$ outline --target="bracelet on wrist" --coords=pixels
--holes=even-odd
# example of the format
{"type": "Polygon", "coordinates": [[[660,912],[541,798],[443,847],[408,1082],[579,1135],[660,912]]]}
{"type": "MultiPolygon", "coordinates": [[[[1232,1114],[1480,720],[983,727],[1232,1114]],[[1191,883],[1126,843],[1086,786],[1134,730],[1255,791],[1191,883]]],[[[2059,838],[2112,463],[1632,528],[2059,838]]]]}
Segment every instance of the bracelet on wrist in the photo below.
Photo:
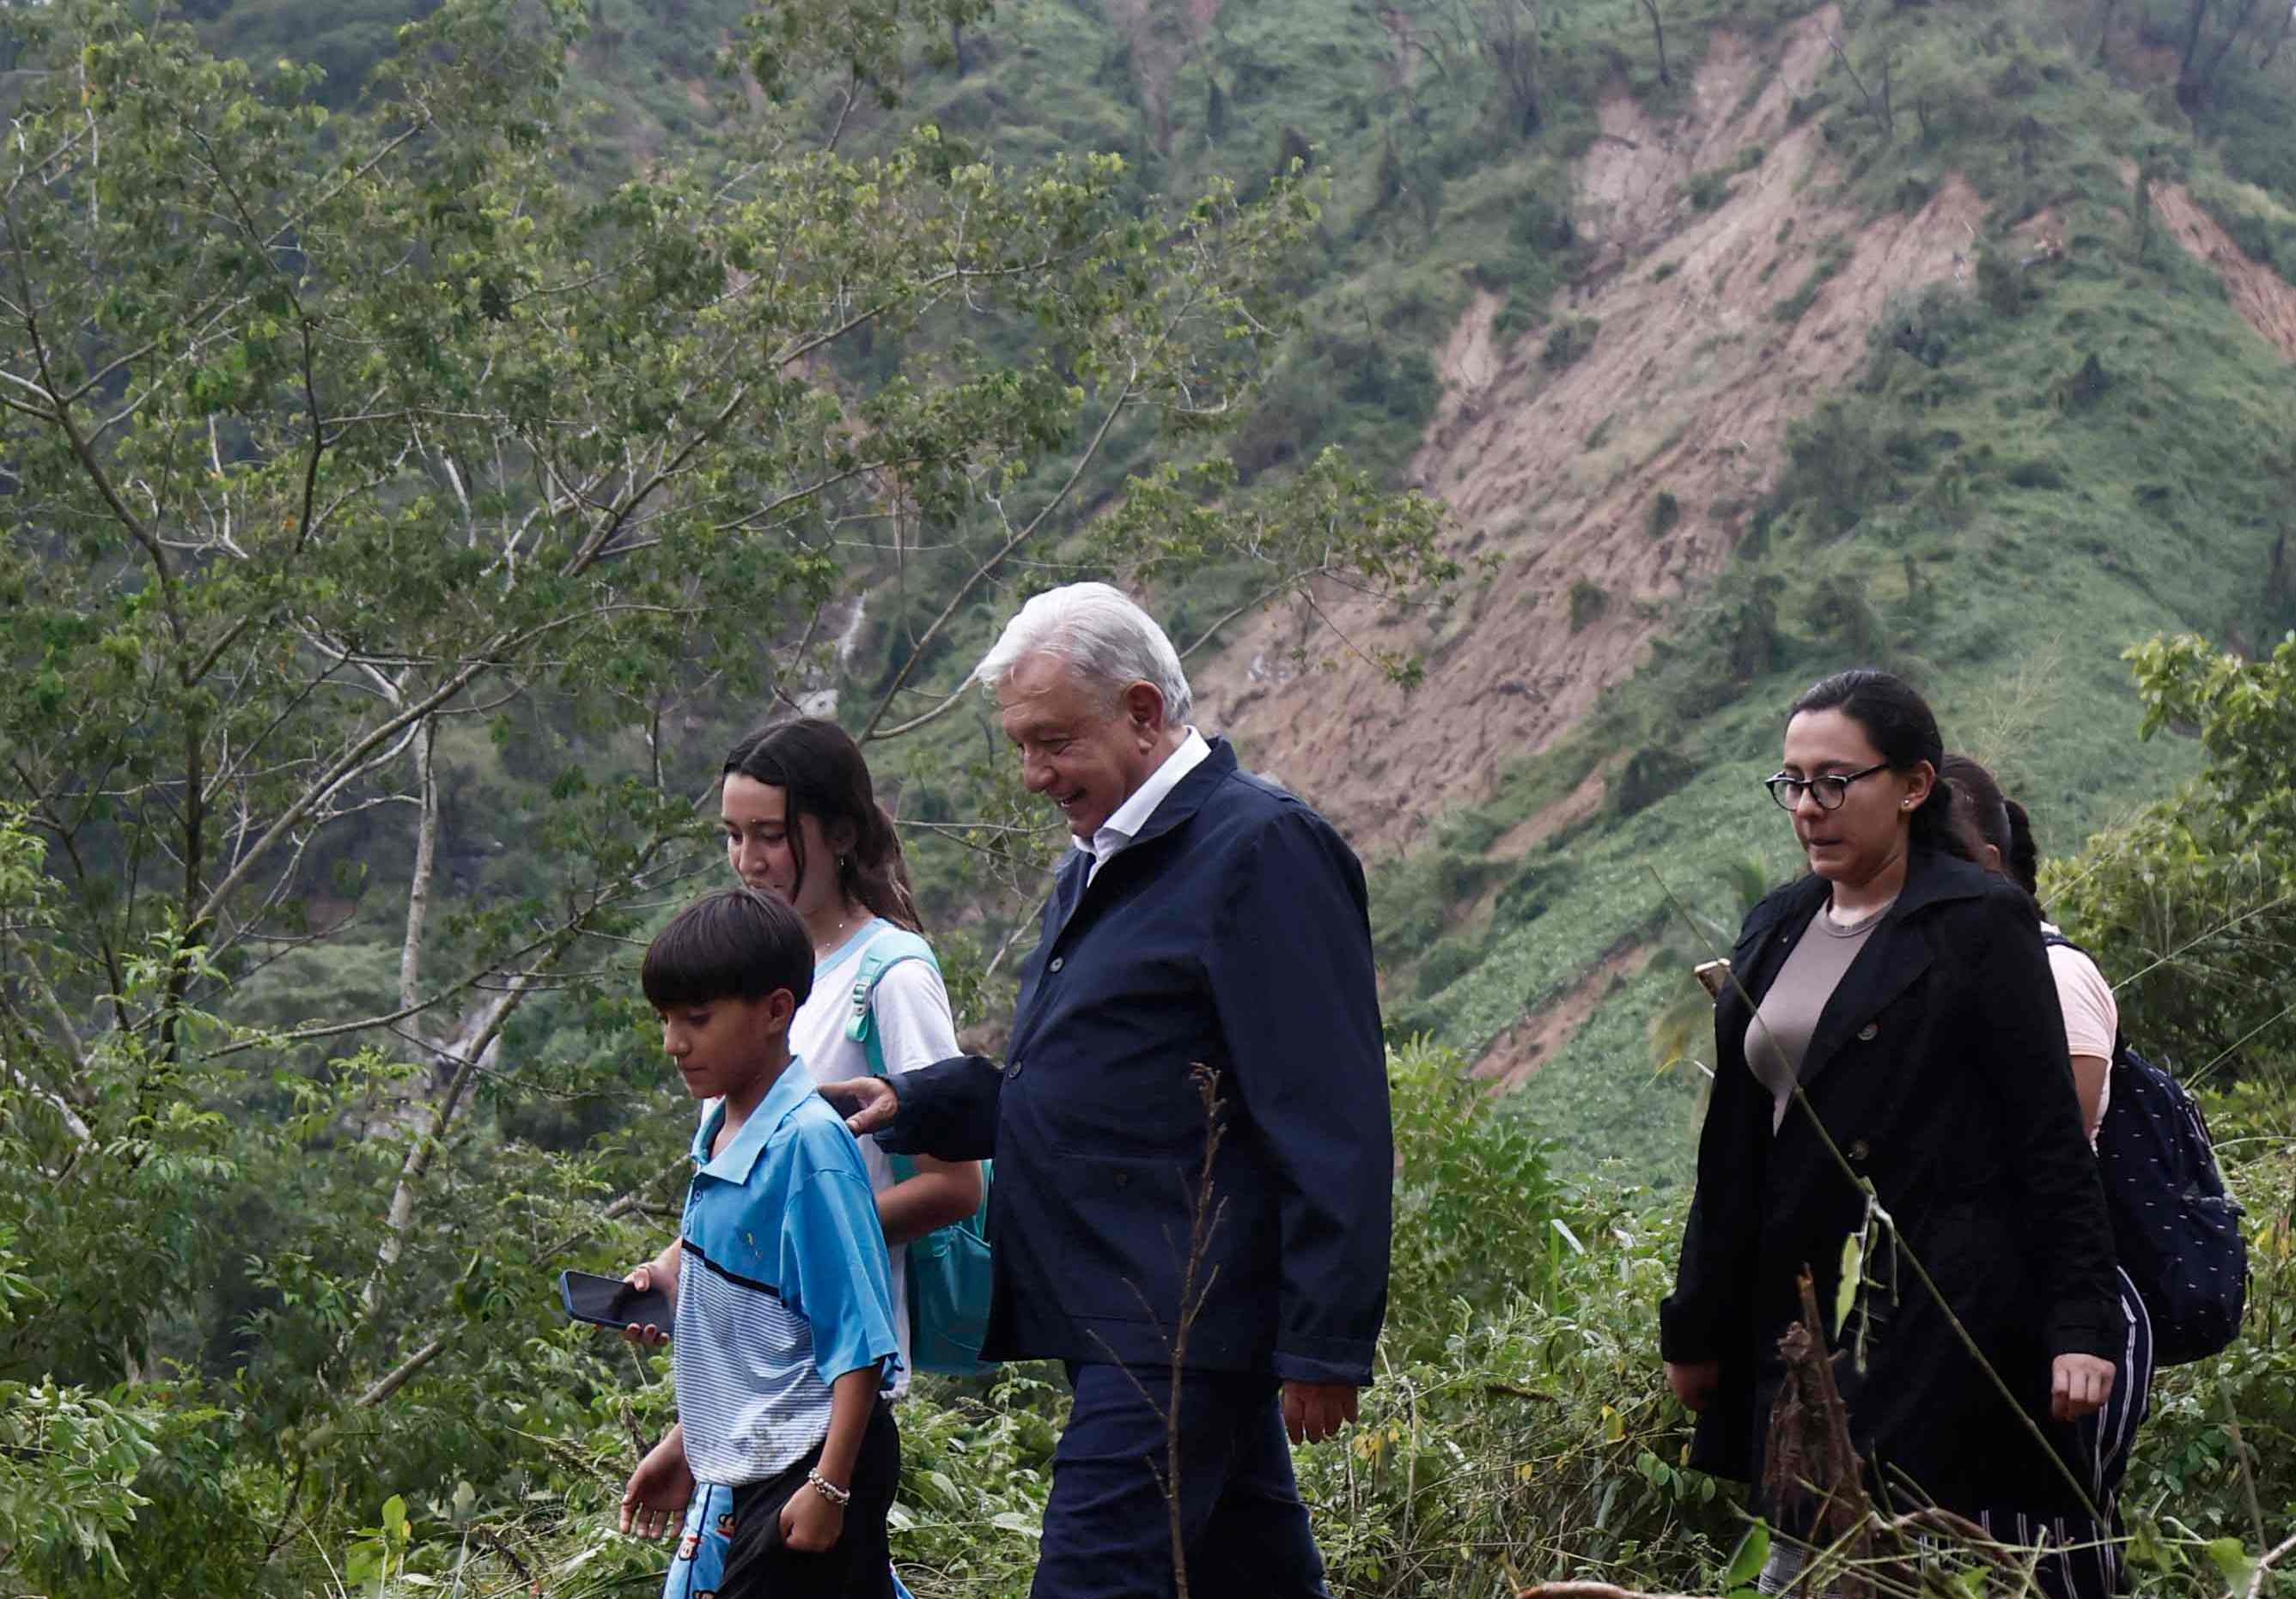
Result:
{"type": "Polygon", "coordinates": [[[841,1509],[849,1504],[852,1496],[849,1488],[839,1487],[825,1478],[816,1467],[808,1471],[806,1480],[821,1496],[832,1505],[841,1509]]]}

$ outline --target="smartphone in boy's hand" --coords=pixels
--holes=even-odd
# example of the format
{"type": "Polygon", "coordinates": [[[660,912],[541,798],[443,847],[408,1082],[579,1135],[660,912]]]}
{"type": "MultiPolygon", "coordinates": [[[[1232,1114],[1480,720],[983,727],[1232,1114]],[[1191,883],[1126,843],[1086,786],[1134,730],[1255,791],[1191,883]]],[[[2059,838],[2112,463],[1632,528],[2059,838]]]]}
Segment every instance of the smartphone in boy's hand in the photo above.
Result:
{"type": "Polygon", "coordinates": [[[666,1336],[673,1332],[674,1308],[667,1294],[656,1287],[642,1291],[627,1280],[574,1271],[562,1272],[559,1282],[566,1314],[570,1320],[619,1330],[634,1325],[659,1327],[666,1336]]]}

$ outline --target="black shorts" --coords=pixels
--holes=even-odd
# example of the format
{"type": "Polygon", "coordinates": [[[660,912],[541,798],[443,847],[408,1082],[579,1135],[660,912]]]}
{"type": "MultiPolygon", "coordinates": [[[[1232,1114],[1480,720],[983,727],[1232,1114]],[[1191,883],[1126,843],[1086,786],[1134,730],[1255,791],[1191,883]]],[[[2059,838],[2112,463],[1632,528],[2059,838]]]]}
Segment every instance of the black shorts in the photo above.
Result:
{"type": "Polygon", "coordinates": [[[857,1456],[839,1542],[824,1553],[803,1554],[783,1546],[779,1513],[794,1494],[807,1488],[807,1473],[819,1463],[819,1445],[775,1477],[734,1488],[734,1528],[717,1599],[894,1599],[886,1521],[898,1488],[900,1443],[890,1405],[881,1402],[874,1406],[857,1456]]]}

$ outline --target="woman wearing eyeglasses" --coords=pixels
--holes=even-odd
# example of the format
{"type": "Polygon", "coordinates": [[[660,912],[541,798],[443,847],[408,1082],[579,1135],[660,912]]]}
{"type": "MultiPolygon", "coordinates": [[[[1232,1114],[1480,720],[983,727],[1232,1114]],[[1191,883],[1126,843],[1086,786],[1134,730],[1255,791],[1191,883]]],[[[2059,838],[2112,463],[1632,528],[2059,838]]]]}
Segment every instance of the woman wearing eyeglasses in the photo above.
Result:
{"type": "MultiPolygon", "coordinates": [[[[1898,677],[1862,669],[1825,678],[1793,704],[1770,795],[1789,815],[1810,874],[1767,897],[1746,919],[1716,1006],[1716,1070],[1675,1290],[1661,1307],[1661,1349],[1672,1391],[1699,1416],[1693,1461],[1705,1470],[1763,1484],[1773,1405],[1784,1377],[1778,1340],[1801,1315],[1798,1274],[1811,1272],[1829,1348],[1856,1349],[1833,1367],[1876,1508],[1941,1507],[1985,1522],[2008,1543],[2078,1545],[2090,1528],[2073,1421],[2098,1408],[2111,1390],[2119,1324],[2109,1220],[2076,1100],[2054,986],[2029,902],[1968,859],[1939,771],[1943,746],[1930,708],[1898,677]],[[1833,1324],[1846,1239],[1865,1238],[1863,1278],[1849,1316],[1833,1324]]],[[[1764,1485],[1760,1507],[1783,1533],[1763,1586],[1774,1592],[1794,1576],[1817,1506],[1790,1482],[1764,1485]]],[[[2079,1589],[2066,1561],[2049,1560],[2044,1581],[2062,1593],[2079,1589]]]]}

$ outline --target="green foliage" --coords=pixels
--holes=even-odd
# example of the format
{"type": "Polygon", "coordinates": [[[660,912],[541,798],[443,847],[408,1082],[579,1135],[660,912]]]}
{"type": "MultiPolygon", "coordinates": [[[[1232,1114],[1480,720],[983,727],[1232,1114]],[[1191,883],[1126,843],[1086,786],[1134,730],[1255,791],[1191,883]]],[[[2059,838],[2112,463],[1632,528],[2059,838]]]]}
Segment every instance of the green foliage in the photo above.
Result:
{"type": "Polygon", "coordinates": [[[1498,1267],[1540,1283],[1478,1316],[1456,1309],[1438,1358],[1390,1358],[1350,1437],[1302,1453],[1299,1471],[1336,1592],[1369,1596],[1508,1592],[1529,1578],[1585,1577],[1663,1592],[1697,1592],[1738,1538],[1738,1513],[1728,1487],[1682,1465],[1688,1423],[1660,1380],[1652,1307],[1670,1283],[1677,1225],[1632,1186],[1613,1186],[1608,1198],[1577,1210],[1550,1272],[1513,1250],[1538,1245],[1531,1236],[1499,1242],[1498,1267]]]}
{"type": "Polygon", "coordinates": [[[1652,497],[1645,512],[1644,525],[1646,533],[1653,539],[1662,538],[1679,523],[1682,512],[1679,502],[1671,491],[1660,490],[1652,497]]]}
{"type": "MultiPolygon", "coordinates": [[[[108,1396],[45,1380],[32,1382],[0,1380],[0,1573],[17,1562],[35,1571],[76,1562],[102,1571],[116,1581],[124,1576],[113,1539],[150,1501],[136,1488],[171,1424],[165,1408],[148,1394],[115,1392],[108,1396]]],[[[17,1339],[49,1297],[33,1279],[22,1274],[9,1226],[0,1223],[0,1333],[17,1339]]],[[[24,1108],[24,1096],[0,1085],[0,1118],[11,1120],[24,1108]]],[[[0,838],[8,837],[5,820],[0,820],[0,838]]]]}
{"type": "Polygon", "coordinates": [[[1392,1053],[1390,1074],[1397,1158],[1395,1246],[1391,1262],[1387,1346],[1402,1357],[1440,1359],[1446,1339],[1457,1325],[1491,1311],[1514,1293],[1537,1293],[1559,1272],[1563,1254],[1577,1248],[1562,1189],[1549,1175],[1542,1145],[1518,1120],[1495,1113],[1483,1086],[1465,1075],[1456,1054],[1415,1042],[1392,1053]]]}
{"type": "Polygon", "coordinates": [[[2130,1554],[2141,1591],[2207,1590],[2221,1577],[2219,1543],[2229,1539],[2243,1566],[2280,1538],[2296,1513],[2296,1456],[2284,1445],[2296,1431],[2296,1082],[2285,1056],[2270,1071],[2207,1099],[2205,1109],[2231,1190],[2246,1208],[2252,1275],[2243,1336],[2229,1349],[2208,1360],[2161,1371],[2123,1492],[2124,1504],[2133,1507],[2130,1554]]]}
{"type": "Polygon", "coordinates": [[[1603,615],[1608,609],[1610,595],[1602,586],[1583,576],[1574,580],[1569,594],[1569,616],[1570,629],[1574,634],[1582,630],[1603,615]]]}
{"type": "Polygon", "coordinates": [[[1686,785],[1695,775],[1696,768],[1678,751],[1660,746],[1645,746],[1633,752],[1620,771],[1610,795],[1612,807],[1620,816],[1631,816],[1656,803],[1686,785]]]}
{"type": "Polygon", "coordinates": [[[2288,755],[2296,746],[2296,636],[2284,640],[2268,658],[2247,662],[2191,636],[2154,641],[2130,651],[2149,739],[2169,728],[2189,729],[2206,756],[2202,773],[2177,793],[2089,841],[2081,860],[2054,865],[2044,887],[2049,905],[2089,945],[2116,982],[2133,1035],[2191,1073],[2240,1072],[2251,1062],[2296,1049],[2296,1029],[2283,997],[2288,946],[2296,934],[2296,774],[2288,755]]]}
{"type": "Polygon", "coordinates": [[[1685,193],[1694,211],[1701,213],[1716,209],[1731,196],[1733,190],[1728,173],[1720,170],[1710,169],[1696,173],[1685,187],[1685,193]]]}
{"type": "Polygon", "coordinates": [[[1542,360],[1549,370],[1561,371],[1573,365],[1591,350],[1600,330],[1599,319],[1578,316],[1557,324],[1547,338],[1542,350],[1542,360]]]}

